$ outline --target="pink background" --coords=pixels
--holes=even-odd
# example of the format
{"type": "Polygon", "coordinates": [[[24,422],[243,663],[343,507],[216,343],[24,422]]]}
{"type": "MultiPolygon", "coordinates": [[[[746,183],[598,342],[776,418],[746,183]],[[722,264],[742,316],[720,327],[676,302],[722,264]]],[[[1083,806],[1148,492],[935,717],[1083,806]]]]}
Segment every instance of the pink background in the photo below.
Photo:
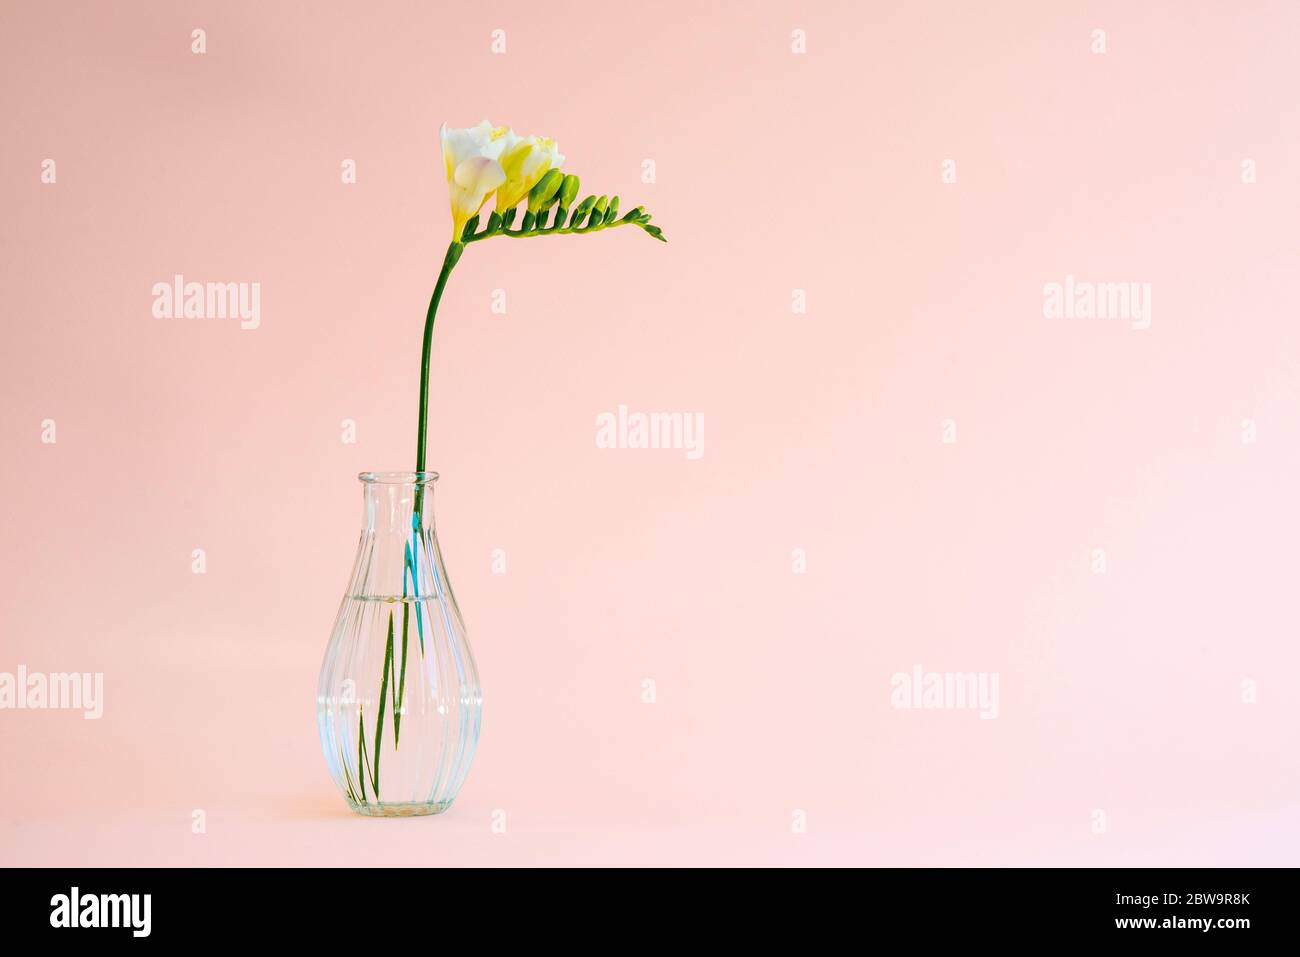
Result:
{"type": "Polygon", "coordinates": [[[0,8],[4,501],[0,671],[103,671],[105,714],[0,711],[0,864],[1300,864],[1300,671],[1294,554],[1300,523],[1299,109],[1295,3],[220,3],[200,3],[5,3],[0,8]],[[554,136],[587,187],[648,206],[671,240],[665,247],[634,231],[470,246],[452,279],[434,341],[431,444],[441,538],[486,689],[480,752],[458,803],[441,818],[377,822],[352,816],[328,779],[313,724],[316,675],[361,521],[358,471],[413,465],[420,323],[450,227],[436,127],[483,119],[554,136]],[[1000,716],[891,708],[890,676],[914,667],[1000,674],[1000,716]],[[262,325],[152,317],[151,285],[179,273],[195,281],[260,281],[262,325]],[[706,452],[596,449],[594,416],[617,407],[703,412],[706,452]],[[1152,283],[1153,324],[1044,318],[1042,286],[1065,278],[1152,283]],[[207,575],[190,573],[194,548],[207,551],[207,575]],[[807,314],[791,313],[793,289],[807,290],[807,314]],[[506,290],[508,314],[491,313],[493,289],[506,290]],[[40,182],[43,159],[57,161],[57,184],[40,182]],[[207,54],[189,51],[196,27],[207,30],[207,54]],[[39,440],[45,418],[57,421],[57,445],[39,440]],[[357,422],[357,444],[340,441],[343,418],[357,422]]]}

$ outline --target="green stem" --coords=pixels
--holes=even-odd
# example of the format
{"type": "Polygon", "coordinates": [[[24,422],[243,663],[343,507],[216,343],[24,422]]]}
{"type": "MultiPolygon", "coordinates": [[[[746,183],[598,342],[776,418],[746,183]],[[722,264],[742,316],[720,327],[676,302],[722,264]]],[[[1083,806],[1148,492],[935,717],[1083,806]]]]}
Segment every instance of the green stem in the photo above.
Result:
{"type": "MultiPolygon", "coordinates": [[[[421,366],[417,445],[416,472],[424,472],[426,465],[427,428],[428,416],[428,393],[432,337],[438,306],[450,274],[464,250],[464,243],[453,241],[449,246],[427,312],[423,336],[421,366]]],[[[416,490],[413,518],[413,533],[422,526],[422,514],[424,498],[424,484],[419,483],[416,490]]],[[[413,576],[414,591],[418,594],[418,578],[413,576]]]]}
{"type": "MultiPolygon", "coordinates": [[[[379,773],[385,712],[391,677],[395,698],[393,703],[394,747],[400,739],[400,724],[406,677],[409,606],[404,602],[403,609],[401,676],[394,676],[394,621],[390,611],[384,663],[379,696],[379,708],[375,734],[373,765],[366,751],[364,717],[359,718],[358,765],[362,804],[367,802],[365,785],[367,774],[377,803],[380,789],[379,773]]],[[[428,393],[432,336],[437,310],[448,279],[464,248],[462,243],[454,242],[449,245],[427,312],[422,344],[416,472],[424,472],[426,461],[428,406],[428,393]]],[[[421,482],[416,491],[411,533],[413,538],[422,526],[424,488],[421,482]]],[[[418,546],[413,540],[405,563],[411,573],[412,591],[418,596],[419,586],[414,562],[418,546]]],[[[404,571],[403,598],[406,592],[404,571]]]]}
{"type": "MultiPolygon", "coordinates": [[[[439,303],[451,271],[458,261],[464,249],[463,243],[453,241],[449,246],[428,308],[423,337],[421,367],[416,471],[424,471],[426,460],[427,423],[428,415],[428,392],[432,335],[439,303]]],[[[422,501],[422,488],[417,493],[417,515],[422,501]]]]}
{"type": "Polygon", "coordinates": [[[604,230],[626,225],[642,225],[637,221],[624,219],[601,224],[554,228],[539,228],[535,227],[529,230],[519,230],[499,229],[495,232],[483,231],[465,238],[466,243],[473,242],[499,235],[514,238],[528,238],[537,236],[579,234],[604,230]]]}

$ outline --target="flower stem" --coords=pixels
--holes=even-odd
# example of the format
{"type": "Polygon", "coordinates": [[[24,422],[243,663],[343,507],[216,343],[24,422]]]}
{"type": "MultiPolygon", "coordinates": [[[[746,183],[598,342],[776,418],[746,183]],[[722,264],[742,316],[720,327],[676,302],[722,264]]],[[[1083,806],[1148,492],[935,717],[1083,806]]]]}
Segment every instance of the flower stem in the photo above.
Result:
{"type": "MultiPolygon", "coordinates": [[[[431,298],[427,313],[423,336],[420,385],[417,450],[416,471],[425,471],[428,409],[428,391],[432,335],[439,303],[449,276],[464,250],[464,244],[452,241],[448,248],[441,271],[431,298]]],[[[417,515],[422,498],[422,487],[417,493],[417,515]]]]}
{"type": "Polygon", "coordinates": [[[537,226],[527,230],[520,229],[514,230],[503,228],[493,231],[484,230],[465,238],[465,242],[475,242],[498,235],[514,238],[527,238],[539,236],[577,234],[600,231],[625,225],[643,225],[638,222],[630,220],[618,220],[607,223],[599,223],[595,225],[549,227],[537,226]]]}
{"type": "MultiPolygon", "coordinates": [[[[366,751],[364,717],[359,719],[358,773],[361,783],[361,803],[367,803],[365,783],[368,772],[376,803],[379,803],[380,785],[379,772],[385,711],[391,676],[393,692],[394,749],[398,746],[406,676],[409,605],[403,600],[401,674],[397,676],[394,658],[394,621],[390,612],[383,670],[379,695],[379,711],[375,734],[373,765],[366,751]]],[[[464,249],[463,243],[454,242],[449,245],[428,309],[423,337],[421,367],[416,472],[425,471],[427,430],[429,372],[433,329],[440,300],[450,274],[464,249]]],[[[424,483],[417,481],[411,533],[412,540],[405,550],[405,566],[403,574],[403,599],[407,598],[407,574],[410,576],[412,597],[419,598],[418,556],[424,495],[424,483]]],[[[423,652],[423,633],[421,628],[421,648],[423,652]]],[[[419,622],[419,609],[417,605],[417,626],[419,622]]]]}
{"type": "MultiPolygon", "coordinates": [[[[416,471],[423,472],[426,466],[427,425],[428,417],[428,393],[432,337],[437,311],[441,297],[451,272],[464,250],[464,243],[453,241],[449,246],[428,308],[423,336],[420,383],[416,471]]],[[[417,533],[422,526],[422,514],[424,498],[424,483],[417,483],[413,516],[413,533],[417,533]]],[[[419,589],[418,576],[413,575],[413,591],[418,595],[419,589]]]]}

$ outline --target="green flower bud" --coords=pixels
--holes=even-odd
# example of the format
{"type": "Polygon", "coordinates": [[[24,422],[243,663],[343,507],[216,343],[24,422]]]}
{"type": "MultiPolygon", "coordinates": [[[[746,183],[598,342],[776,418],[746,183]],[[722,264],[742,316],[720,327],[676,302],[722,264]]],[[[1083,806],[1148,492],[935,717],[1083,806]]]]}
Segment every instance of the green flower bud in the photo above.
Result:
{"type": "Polygon", "coordinates": [[[571,206],[579,191],[580,181],[578,175],[568,174],[564,176],[559,192],[560,198],[559,202],[561,206],[567,208],[571,206]]]}
{"type": "Polygon", "coordinates": [[[492,233],[497,231],[501,224],[501,217],[499,213],[493,211],[490,215],[486,229],[487,232],[492,233]]]}
{"type": "Polygon", "coordinates": [[[549,207],[550,201],[558,192],[563,182],[564,176],[558,169],[548,170],[531,190],[528,197],[528,209],[535,212],[549,207]]]}
{"type": "Polygon", "coordinates": [[[604,213],[609,199],[602,194],[596,202],[591,211],[590,219],[587,225],[593,227],[599,225],[603,220],[604,213]]]}
{"type": "Polygon", "coordinates": [[[623,222],[630,222],[637,221],[644,212],[644,207],[638,206],[626,214],[623,218],[623,222]]]}
{"type": "Polygon", "coordinates": [[[610,202],[609,206],[605,213],[604,222],[610,223],[616,220],[619,204],[619,196],[614,196],[610,202]]]}
{"type": "Polygon", "coordinates": [[[592,196],[588,196],[579,205],[575,210],[569,222],[569,227],[573,228],[581,225],[583,221],[596,202],[596,197],[592,196]]]}
{"type": "Polygon", "coordinates": [[[527,211],[524,215],[522,223],[522,230],[526,232],[530,231],[533,227],[535,220],[535,214],[531,211],[527,211]]]}

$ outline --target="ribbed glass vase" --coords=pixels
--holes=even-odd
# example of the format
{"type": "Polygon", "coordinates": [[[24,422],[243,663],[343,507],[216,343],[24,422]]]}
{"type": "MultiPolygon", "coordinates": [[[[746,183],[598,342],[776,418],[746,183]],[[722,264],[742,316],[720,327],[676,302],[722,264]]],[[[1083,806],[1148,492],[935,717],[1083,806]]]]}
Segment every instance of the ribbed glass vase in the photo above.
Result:
{"type": "Polygon", "coordinates": [[[317,711],[320,740],[331,775],[353,810],[367,816],[409,816],[441,813],[451,805],[464,782],[474,756],[480,728],[481,688],[462,619],[448,580],[433,521],[433,487],[438,475],[432,472],[366,473],[360,475],[364,493],[364,521],[352,574],[325,653],[319,680],[317,711]]]}

